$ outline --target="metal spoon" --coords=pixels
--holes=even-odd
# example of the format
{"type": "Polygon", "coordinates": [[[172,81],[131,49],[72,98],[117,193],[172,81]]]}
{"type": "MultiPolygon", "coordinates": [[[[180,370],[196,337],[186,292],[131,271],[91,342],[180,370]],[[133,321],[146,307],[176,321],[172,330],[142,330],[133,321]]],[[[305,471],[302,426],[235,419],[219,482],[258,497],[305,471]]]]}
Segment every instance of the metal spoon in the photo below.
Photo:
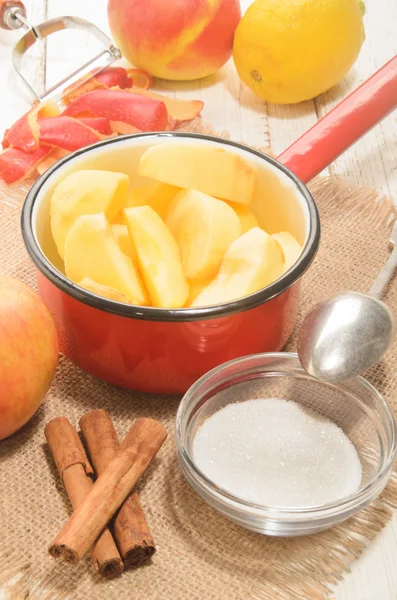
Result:
{"type": "Polygon", "coordinates": [[[338,294],[325,301],[316,304],[305,317],[299,331],[298,346],[298,354],[301,364],[308,373],[317,378],[328,381],[340,381],[348,379],[363,372],[380,359],[391,343],[395,332],[395,319],[390,309],[380,298],[397,266],[397,220],[393,228],[390,241],[393,250],[387,262],[381,271],[367,294],[351,291],[338,294]]]}

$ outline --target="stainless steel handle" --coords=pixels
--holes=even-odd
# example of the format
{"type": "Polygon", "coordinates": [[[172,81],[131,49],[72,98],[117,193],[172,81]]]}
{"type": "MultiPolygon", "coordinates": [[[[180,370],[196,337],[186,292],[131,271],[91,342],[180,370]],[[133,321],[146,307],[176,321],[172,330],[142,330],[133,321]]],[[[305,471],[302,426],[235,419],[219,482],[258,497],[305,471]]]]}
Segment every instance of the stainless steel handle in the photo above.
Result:
{"type": "Polygon", "coordinates": [[[377,298],[381,298],[382,294],[388,283],[395,271],[397,267],[397,221],[396,221],[393,228],[390,240],[393,250],[389,258],[375,280],[369,291],[369,294],[377,298]]]}
{"type": "Polygon", "coordinates": [[[30,28],[30,24],[26,21],[26,10],[21,0],[0,0],[0,28],[11,30],[15,30],[22,27],[28,29],[30,28]]]}
{"type": "Polygon", "coordinates": [[[31,25],[29,29],[16,44],[13,51],[13,63],[16,70],[32,95],[40,102],[41,100],[57,97],[61,94],[62,89],[68,85],[78,84],[80,78],[94,71],[99,71],[121,58],[121,53],[110,38],[94,24],[80,17],[68,16],[62,16],[48,20],[33,27],[31,25]],[[89,33],[96,37],[104,47],[103,51],[92,59],[81,66],[67,77],[48,90],[43,94],[37,93],[23,75],[22,63],[25,52],[35,43],[37,39],[44,39],[52,34],[67,29],[79,29],[89,33]]]}

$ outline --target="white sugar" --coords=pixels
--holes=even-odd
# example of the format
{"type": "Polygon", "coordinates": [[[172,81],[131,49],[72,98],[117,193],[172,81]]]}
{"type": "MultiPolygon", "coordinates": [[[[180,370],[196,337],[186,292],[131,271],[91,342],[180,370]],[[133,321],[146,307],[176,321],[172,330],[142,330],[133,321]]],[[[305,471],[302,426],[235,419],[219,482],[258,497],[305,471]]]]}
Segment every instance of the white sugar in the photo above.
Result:
{"type": "Polygon", "coordinates": [[[361,483],[362,470],[357,451],[345,433],[335,424],[316,413],[302,408],[298,403],[275,398],[249,400],[228,405],[212,415],[199,427],[193,442],[193,456],[197,466],[207,477],[222,488],[243,499],[260,504],[287,507],[314,506],[334,501],[357,491],[361,483]]]}

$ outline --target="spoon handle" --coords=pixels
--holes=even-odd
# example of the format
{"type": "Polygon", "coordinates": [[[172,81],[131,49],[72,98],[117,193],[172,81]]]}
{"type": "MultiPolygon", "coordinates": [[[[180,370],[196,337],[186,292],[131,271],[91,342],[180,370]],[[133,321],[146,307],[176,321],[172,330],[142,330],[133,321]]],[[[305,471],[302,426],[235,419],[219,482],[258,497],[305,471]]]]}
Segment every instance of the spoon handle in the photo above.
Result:
{"type": "Polygon", "coordinates": [[[384,266],[373,283],[369,291],[369,294],[377,298],[381,297],[384,290],[397,267],[397,221],[393,228],[390,241],[393,246],[393,250],[389,258],[384,266]]]}

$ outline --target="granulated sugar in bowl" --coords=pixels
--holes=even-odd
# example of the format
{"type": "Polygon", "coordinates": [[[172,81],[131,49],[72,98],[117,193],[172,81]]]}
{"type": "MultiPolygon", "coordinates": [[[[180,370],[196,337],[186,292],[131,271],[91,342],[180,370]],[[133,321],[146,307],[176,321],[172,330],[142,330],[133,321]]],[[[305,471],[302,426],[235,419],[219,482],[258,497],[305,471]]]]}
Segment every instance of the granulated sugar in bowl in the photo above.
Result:
{"type": "Polygon", "coordinates": [[[188,482],[205,500],[226,517],[249,529],[270,535],[285,536],[305,535],[325,529],[344,520],[374,500],[387,484],[396,452],[396,429],[392,414],[383,398],[365,379],[358,377],[342,384],[331,384],[314,379],[303,371],[296,354],[274,353],[249,356],[226,363],[206,374],[187,391],[179,407],[176,419],[176,441],[179,464],[188,482]]]}
{"type": "Polygon", "coordinates": [[[315,506],[335,501],[357,491],[360,485],[362,473],[361,465],[356,449],[344,431],[329,420],[295,402],[273,398],[250,400],[230,404],[212,415],[199,427],[193,442],[193,458],[198,468],[211,480],[224,489],[246,500],[259,504],[289,507],[315,506]]]}

